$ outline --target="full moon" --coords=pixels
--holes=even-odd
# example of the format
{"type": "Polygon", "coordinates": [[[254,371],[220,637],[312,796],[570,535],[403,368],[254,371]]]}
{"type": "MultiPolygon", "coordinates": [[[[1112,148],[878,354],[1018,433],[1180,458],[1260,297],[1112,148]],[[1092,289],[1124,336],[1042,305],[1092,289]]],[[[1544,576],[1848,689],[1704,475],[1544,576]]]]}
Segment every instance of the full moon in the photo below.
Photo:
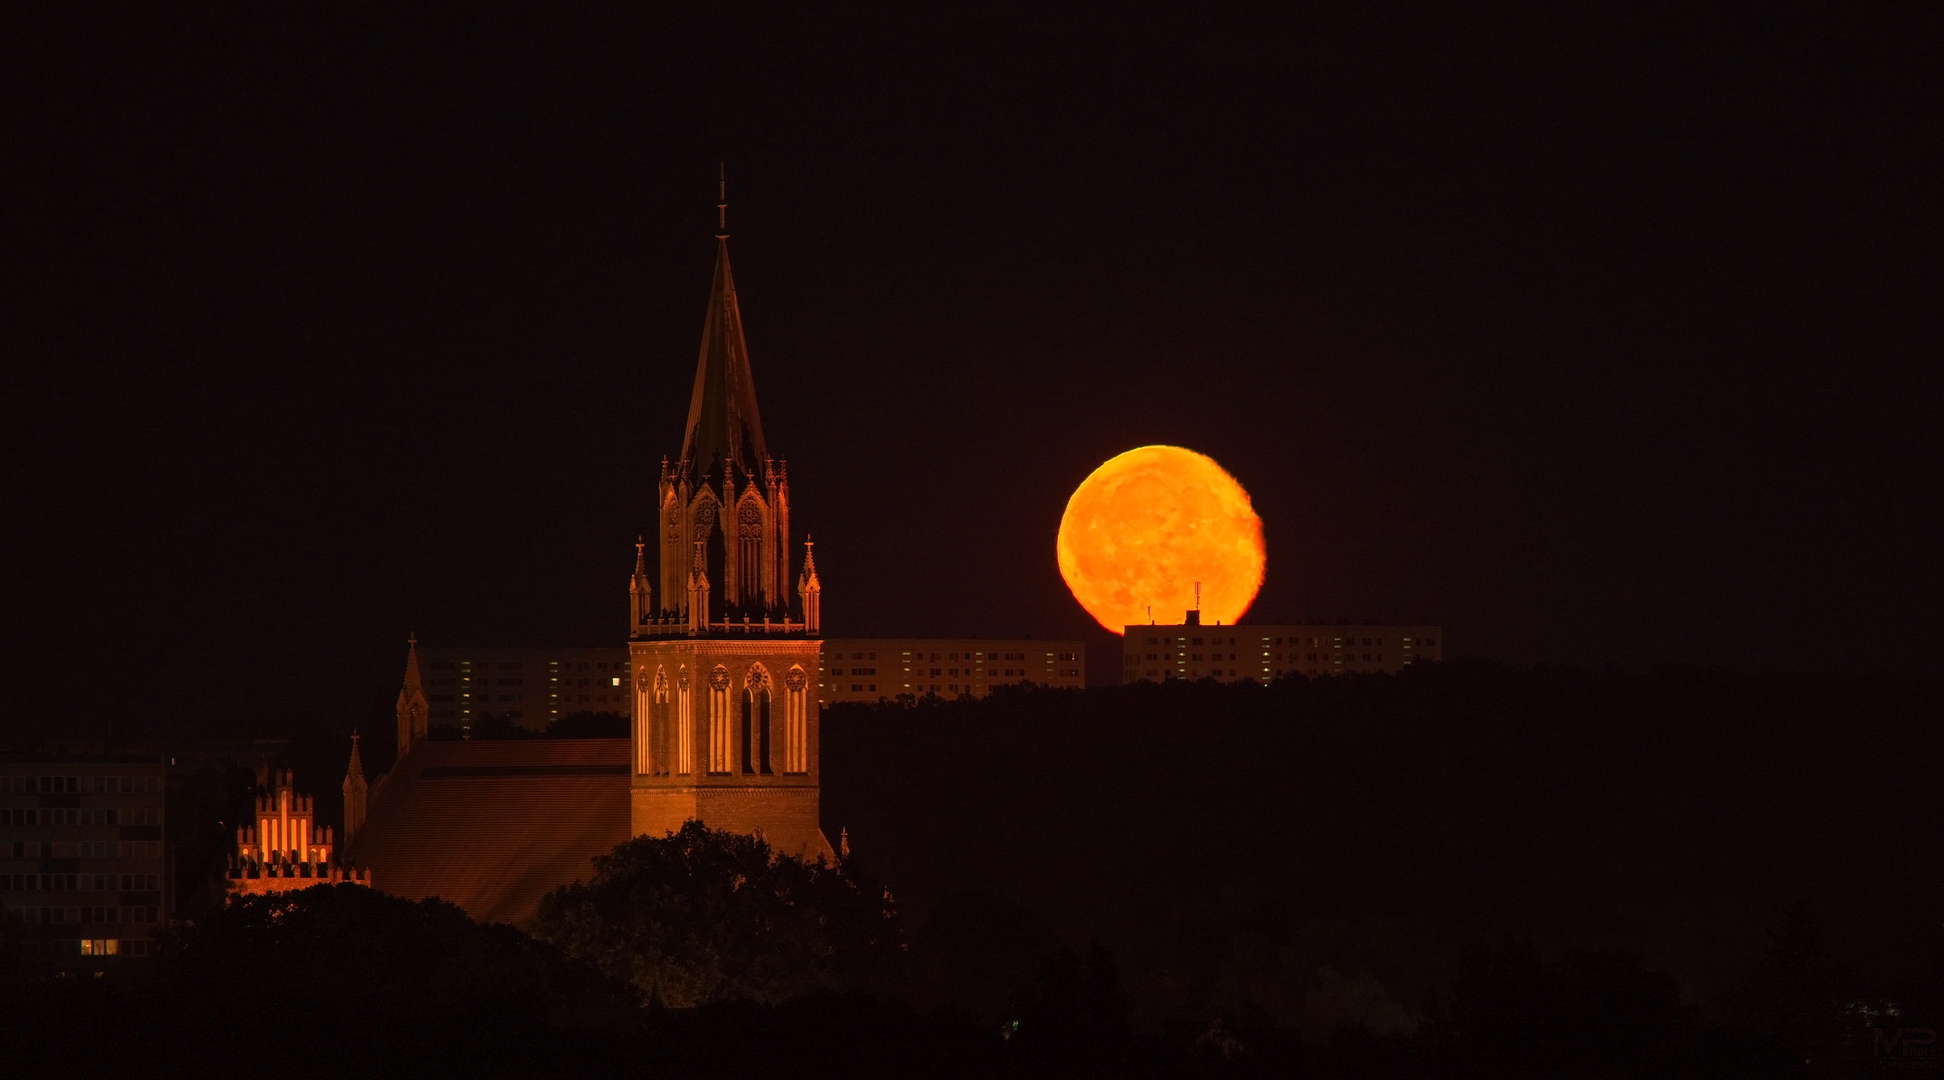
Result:
{"type": "Polygon", "coordinates": [[[1198,581],[1203,623],[1234,623],[1247,611],[1262,583],[1266,559],[1261,523],[1243,486],[1211,458],[1176,446],[1146,446],[1117,455],[1090,474],[1069,498],[1056,542],[1058,568],[1077,601],[1105,628],[1121,635],[1126,626],[1150,622],[1179,623],[1195,603],[1195,588],[1198,581]]]}

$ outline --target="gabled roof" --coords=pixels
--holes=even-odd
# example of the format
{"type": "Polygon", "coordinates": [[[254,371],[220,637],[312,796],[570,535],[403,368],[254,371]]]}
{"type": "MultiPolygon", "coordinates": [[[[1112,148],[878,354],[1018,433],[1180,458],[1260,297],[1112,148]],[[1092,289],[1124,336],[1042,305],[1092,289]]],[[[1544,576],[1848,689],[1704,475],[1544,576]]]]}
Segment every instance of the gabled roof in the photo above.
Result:
{"type": "Polygon", "coordinates": [[[733,463],[744,476],[760,476],[767,456],[725,238],[719,238],[718,255],[686,425],[681,461],[686,476],[697,485],[716,471],[719,463],[733,463]]]}
{"type": "Polygon", "coordinates": [[[540,898],[555,887],[591,877],[591,860],[630,838],[629,739],[579,740],[420,741],[374,789],[366,820],[347,855],[353,864],[371,870],[373,888],[413,900],[437,896],[459,905],[477,920],[522,923],[535,914],[540,898]]]}

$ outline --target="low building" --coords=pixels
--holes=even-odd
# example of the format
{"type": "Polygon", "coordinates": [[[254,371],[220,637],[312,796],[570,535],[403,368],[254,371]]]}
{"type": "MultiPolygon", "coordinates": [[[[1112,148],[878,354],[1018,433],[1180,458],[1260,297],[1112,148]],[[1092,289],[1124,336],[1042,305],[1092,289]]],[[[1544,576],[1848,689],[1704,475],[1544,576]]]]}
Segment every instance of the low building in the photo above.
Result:
{"type": "Polygon", "coordinates": [[[1231,683],[1248,679],[1266,683],[1285,676],[1399,671],[1415,661],[1442,659],[1442,630],[1439,626],[1342,623],[1251,624],[1202,626],[1191,611],[1187,622],[1171,625],[1131,625],[1124,628],[1122,683],[1210,678],[1231,683]]]}
{"type": "Polygon", "coordinates": [[[168,917],[164,886],[165,771],[162,759],[148,756],[0,754],[0,903],[46,951],[60,958],[146,956],[152,934],[168,917]]]}
{"type": "Polygon", "coordinates": [[[928,639],[922,638],[856,639],[828,638],[823,643],[820,685],[823,702],[894,700],[901,696],[984,697],[996,686],[1031,682],[1039,685],[1077,688],[1086,686],[1085,646],[1083,641],[1032,639],[928,639]]]}
{"type": "MultiPolygon", "coordinates": [[[[369,872],[343,865],[337,858],[333,828],[315,826],[313,798],[295,792],[292,770],[273,771],[266,765],[259,767],[254,824],[238,827],[236,846],[227,874],[227,887],[232,896],[298,890],[321,884],[372,884],[369,872]]],[[[355,735],[350,768],[347,773],[347,796],[352,775],[362,781],[362,770],[355,735]]],[[[347,839],[354,827],[354,808],[347,797],[347,839]]]]}

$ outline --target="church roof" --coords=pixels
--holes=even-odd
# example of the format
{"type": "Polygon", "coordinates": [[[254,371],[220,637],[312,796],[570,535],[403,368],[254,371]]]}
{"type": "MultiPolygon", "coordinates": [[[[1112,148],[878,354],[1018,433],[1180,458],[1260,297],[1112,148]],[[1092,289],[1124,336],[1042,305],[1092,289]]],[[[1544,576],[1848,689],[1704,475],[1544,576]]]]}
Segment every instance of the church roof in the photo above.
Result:
{"type": "Polygon", "coordinates": [[[744,476],[761,476],[767,456],[725,238],[719,237],[718,254],[686,426],[681,461],[688,479],[697,484],[716,471],[718,462],[733,463],[744,476]]]}
{"type": "Polygon", "coordinates": [[[437,896],[459,905],[477,920],[522,923],[536,912],[540,898],[555,887],[591,877],[591,859],[630,838],[629,739],[541,740],[420,741],[377,786],[349,856],[350,862],[372,871],[373,887],[414,900],[437,896]]]}

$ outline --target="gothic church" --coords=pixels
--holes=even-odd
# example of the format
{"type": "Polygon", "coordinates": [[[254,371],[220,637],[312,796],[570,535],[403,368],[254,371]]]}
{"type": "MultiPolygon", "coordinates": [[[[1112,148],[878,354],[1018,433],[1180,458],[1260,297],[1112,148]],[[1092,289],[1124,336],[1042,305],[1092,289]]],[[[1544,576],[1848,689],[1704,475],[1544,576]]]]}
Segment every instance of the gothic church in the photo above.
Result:
{"type": "Polygon", "coordinates": [[[662,463],[655,507],[655,569],[643,539],[628,590],[634,727],[629,739],[431,741],[415,647],[398,704],[400,753],[392,770],[368,787],[362,822],[347,828],[348,854],[382,890],[411,898],[441,896],[483,920],[524,922],[548,890],[590,875],[590,860],[632,835],[670,833],[687,820],[763,837],[780,852],[834,858],[819,822],[819,723],[820,585],[807,539],[800,571],[792,572],[788,471],[765,445],[724,233],[718,233],[716,265],[679,459],[662,463]]]}

